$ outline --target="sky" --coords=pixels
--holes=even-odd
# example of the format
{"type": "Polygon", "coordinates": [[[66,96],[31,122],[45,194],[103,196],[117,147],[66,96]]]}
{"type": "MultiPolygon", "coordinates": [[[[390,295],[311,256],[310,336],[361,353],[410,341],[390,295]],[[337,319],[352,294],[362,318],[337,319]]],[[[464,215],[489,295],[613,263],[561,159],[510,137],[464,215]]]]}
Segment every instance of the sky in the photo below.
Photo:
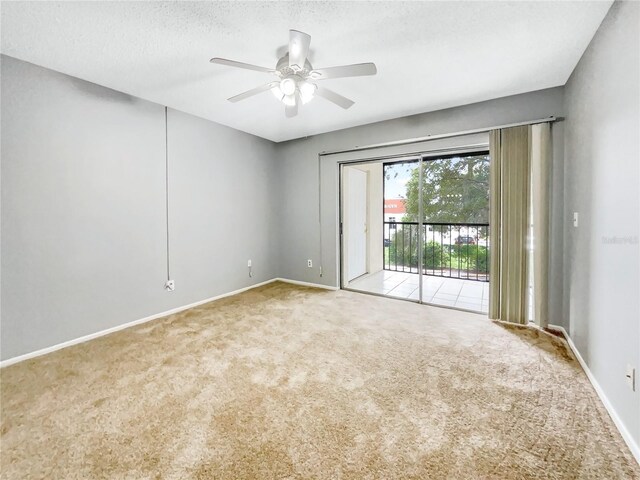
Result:
{"type": "Polygon", "coordinates": [[[411,163],[400,163],[385,166],[384,193],[385,199],[406,198],[406,184],[409,180],[411,176],[411,171],[419,166],[417,162],[411,163]]]}

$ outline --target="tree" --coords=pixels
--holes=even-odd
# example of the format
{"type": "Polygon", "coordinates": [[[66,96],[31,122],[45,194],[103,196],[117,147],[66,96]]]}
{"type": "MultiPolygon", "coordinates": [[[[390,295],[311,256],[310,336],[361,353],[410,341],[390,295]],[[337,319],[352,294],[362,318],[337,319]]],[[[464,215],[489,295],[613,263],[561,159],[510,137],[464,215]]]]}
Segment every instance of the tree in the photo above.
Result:
{"type": "MultiPolygon", "coordinates": [[[[417,162],[411,162],[392,164],[385,167],[385,180],[399,179],[390,186],[396,196],[404,183],[406,213],[402,222],[417,222],[419,215],[419,188],[423,189],[422,200],[424,223],[439,223],[444,225],[427,225],[423,231],[423,266],[427,269],[447,268],[479,276],[486,276],[488,271],[489,250],[487,245],[479,242],[488,238],[488,227],[470,227],[450,224],[467,224],[471,223],[488,224],[489,214],[489,154],[460,156],[423,161],[422,186],[417,162]],[[468,236],[474,237],[476,242],[457,241],[468,236]]],[[[389,258],[403,265],[409,265],[413,268],[418,268],[418,232],[415,224],[399,224],[391,238],[390,252],[396,256],[389,258]]]]}
{"type": "MultiPolygon", "coordinates": [[[[488,223],[489,213],[489,155],[471,155],[443,159],[427,160],[423,161],[423,176],[422,180],[423,196],[423,212],[425,222],[438,223],[488,223]]],[[[419,209],[419,168],[413,168],[410,178],[406,185],[406,213],[403,221],[417,221],[419,209]]],[[[409,169],[411,164],[405,164],[409,169]]]]}

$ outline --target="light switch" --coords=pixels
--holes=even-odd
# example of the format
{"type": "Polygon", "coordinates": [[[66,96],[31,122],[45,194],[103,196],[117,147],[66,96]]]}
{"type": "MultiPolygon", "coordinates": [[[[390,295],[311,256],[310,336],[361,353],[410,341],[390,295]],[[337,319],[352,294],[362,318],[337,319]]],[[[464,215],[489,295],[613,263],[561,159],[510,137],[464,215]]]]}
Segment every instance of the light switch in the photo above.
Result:
{"type": "Polygon", "coordinates": [[[635,391],[635,369],[632,365],[627,365],[625,374],[625,378],[627,383],[629,387],[632,391],[635,391]]]}
{"type": "Polygon", "coordinates": [[[574,227],[578,227],[579,223],[579,216],[578,212],[574,212],[573,217],[573,225],[574,227]]]}

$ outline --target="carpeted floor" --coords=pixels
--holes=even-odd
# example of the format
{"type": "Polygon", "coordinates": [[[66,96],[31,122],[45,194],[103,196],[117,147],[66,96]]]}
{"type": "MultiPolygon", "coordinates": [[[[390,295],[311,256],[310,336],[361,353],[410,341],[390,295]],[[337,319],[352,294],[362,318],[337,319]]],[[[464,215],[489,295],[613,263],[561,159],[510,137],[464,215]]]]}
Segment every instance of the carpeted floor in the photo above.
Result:
{"type": "Polygon", "coordinates": [[[1,373],[1,478],[226,479],[534,479],[640,479],[640,471],[576,361],[568,353],[560,339],[529,329],[509,328],[476,315],[342,291],[335,292],[275,283],[3,369],[1,373]]]}

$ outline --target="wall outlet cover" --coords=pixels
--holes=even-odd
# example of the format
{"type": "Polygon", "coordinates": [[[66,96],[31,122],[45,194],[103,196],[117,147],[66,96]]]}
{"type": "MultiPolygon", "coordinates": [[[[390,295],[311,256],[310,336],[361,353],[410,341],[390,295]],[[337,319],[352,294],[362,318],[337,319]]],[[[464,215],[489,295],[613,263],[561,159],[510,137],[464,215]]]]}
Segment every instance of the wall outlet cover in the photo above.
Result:
{"type": "Polygon", "coordinates": [[[308,259],[307,264],[308,268],[312,268],[313,264],[311,259],[308,259]]]}
{"type": "Polygon", "coordinates": [[[252,267],[252,261],[250,258],[247,263],[247,265],[248,267],[252,267]]]}
{"type": "Polygon", "coordinates": [[[164,288],[168,291],[171,292],[175,290],[175,281],[173,280],[168,280],[165,284],[164,288]]]}

